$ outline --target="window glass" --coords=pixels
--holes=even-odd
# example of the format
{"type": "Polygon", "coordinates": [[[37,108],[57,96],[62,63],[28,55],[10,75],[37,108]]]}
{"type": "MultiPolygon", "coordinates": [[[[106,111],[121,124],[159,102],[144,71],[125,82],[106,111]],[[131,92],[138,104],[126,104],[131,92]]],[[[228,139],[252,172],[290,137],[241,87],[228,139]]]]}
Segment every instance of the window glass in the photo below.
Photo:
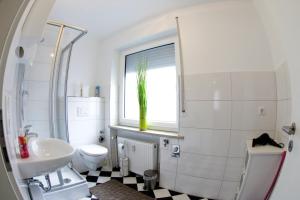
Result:
{"type": "Polygon", "coordinates": [[[147,113],[148,122],[171,123],[176,123],[177,117],[177,78],[175,58],[175,46],[172,42],[172,44],[165,45],[130,54],[125,56],[125,65],[124,98],[124,119],[139,120],[139,111],[137,93],[136,66],[141,59],[146,58],[148,62],[147,75],[147,100],[148,104],[147,113]]]}

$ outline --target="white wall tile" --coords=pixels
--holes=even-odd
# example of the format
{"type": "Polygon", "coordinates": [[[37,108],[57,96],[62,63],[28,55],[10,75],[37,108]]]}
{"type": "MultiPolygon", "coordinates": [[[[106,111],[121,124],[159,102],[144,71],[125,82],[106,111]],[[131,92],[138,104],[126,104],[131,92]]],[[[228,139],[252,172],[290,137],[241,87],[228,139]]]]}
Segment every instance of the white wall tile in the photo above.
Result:
{"type": "Polygon", "coordinates": [[[160,170],[159,182],[159,186],[165,188],[173,190],[175,189],[175,185],[176,177],[177,176],[176,172],[172,172],[167,170],[160,170]]]}
{"type": "Polygon", "coordinates": [[[282,126],[286,126],[291,124],[291,100],[281,100],[277,101],[277,119],[276,128],[278,132],[284,132],[281,130],[282,126]]]}
{"type": "Polygon", "coordinates": [[[48,81],[50,80],[51,68],[52,68],[51,64],[43,63],[33,63],[31,67],[31,65],[28,65],[25,71],[25,73],[24,80],[39,81],[48,81]]]}
{"type": "Polygon", "coordinates": [[[278,131],[277,129],[276,136],[276,141],[284,144],[284,147],[288,147],[289,137],[287,134],[282,131],[278,131]]]}
{"type": "Polygon", "coordinates": [[[274,131],[241,131],[232,130],[231,132],[230,147],[229,152],[229,156],[236,157],[244,157],[246,153],[246,142],[247,140],[255,138],[266,132],[269,133],[270,137],[273,137],[274,139],[274,131]]]}
{"type": "Polygon", "coordinates": [[[288,136],[282,129],[283,126],[286,126],[291,124],[291,101],[290,99],[286,99],[284,100],[278,100],[277,103],[277,112],[276,131],[276,138],[278,142],[281,142],[285,144],[286,147],[288,144],[288,140],[289,140],[288,136]]]}
{"type": "Polygon", "coordinates": [[[40,139],[41,138],[49,138],[50,136],[50,134],[49,121],[45,120],[45,121],[38,120],[40,121],[28,121],[24,122],[27,123],[24,125],[32,125],[31,131],[37,133],[38,133],[40,139]]]}
{"type": "Polygon", "coordinates": [[[41,43],[44,45],[50,46],[52,45],[54,47],[56,43],[59,32],[59,28],[52,26],[45,26],[43,34],[44,41],[41,43]]]}
{"type": "Polygon", "coordinates": [[[167,150],[169,150],[171,153],[171,146],[175,144],[179,144],[179,140],[175,138],[160,137],[160,141],[159,139],[160,142],[159,147],[160,145],[160,149],[167,150]],[[167,143],[165,147],[164,143],[165,145],[164,141],[166,138],[168,141],[168,145],[167,143]]]}
{"type": "Polygon", "coordinates": [[[49,107],[48,101],[29,101],[29,100],[24,103],[24,118],[27,120],[49,120],[49,118],[48,113],[49,109],[48,105],[49,107]]]}
{"type": "Polygon", "coordinates": [[[183,140],[179,140],[181,147],[181,151],[186,152],[197,153],[207,155],[226,156],[229,147],[230,137],[230,130],[219,130],[205,129],[183,128],[180,132],[184,135],[184,139],[183,140]]]}
{"type": "Polygon", "coordinates": [[[171,156],[171,148],[166,150],[162,148],[160,148],[160,170],[163,170],[176,173],[177,167],[177,165],[178,159],[171,156]]]}
{"type": "Polygon", "coordinates": [[[237,189],[239,182],[234,182],[224,181],[223,180],[222,185],[218,198],[218,199],[225,200],[233,200],[235,196],[235,194],[237,191],[237,189]]]}
{"type": "Polygon", "coordinates": [[[50,55],[52,55],[54,51],[54,47],[42,45],[39,45],[36,52],[35,58],[35,62],[41,63],[45,63],[46,65],[46,63],[51,64],[53,59],[54,58],[50,55]]]}
{"type": "Polygon", "coordinates": [[[182,114],[181,117],[181,127],[203,128],[212,129],[230,129],[231,119],[231,102],[229,101],[187,101],[186,104],[186,113],[182,114]]]}
{"type": "Polygon", "coordinates": [[[68,115],[70,120],[80,120],[78,121],[86,120],[90,120],[95,119],[104,120],[104,102],[100,102],[99,99],[95,98],[89,98],[75,97],[71,97],[73,98],[68,98],[68,115]],[[81,112],[83,113],[84,111],[84,114],[80,114],[81,112]]]}
{"type": "Polygon", "coordinates": [[[231,73],[232,85],[232,99],[235,100],[276,100],[276,86],[275,73],[270,71],[271,72],[233,72],[231,73]]]}
{"type": "Polygon", "coordinates": [[[45,81],[24,81],[24,89],[27,90],[28,94],[28,98],[29,100],[42,101],[47,101],[49,98],[49,82],[45,81]]]}
{"type": "Polygon", "coordinates": [[[231,100],[231,88],[230,73],[211,73],[209,74],[199,74],[189,75],[185,76],[185,99],[188,100],[231,100]]]}
{"type": "Polygon", "coordinates": [[[221,181],[208,179],[192,177],[193,176],[188,176],[180,174],[177,174],[175,190],[180,192],[194,195],[203,197],[216,199],[218,195],[221,185],[221,181]]]}
{"type": "Polygon", "coordinates": [[[68,123],[69,127],[69,131],[70,143],[75,145],[80,145],[97,143],[99,135],[100,130],[104,130],[104,121],[98,120],[87,120],[83,121],[69,121],[68,123]]]}
{"type": "Polygon", "coordinates": [[[232,129],[239,130],[273,130],[275,129],[276,119],[276,101],[233,101],[232,106],[232,129]],[[264,108],[264,113],[262,114],[260,113],[260,109],[264,108]]]}
{"type": "Polygon", "coordinates": [[[198,154],[188,153],[186,153],[182,152],[178,161],[178,173],[202,178],[213,179],[222,180],[224,172],[224,169],[226,165],[226,157],[212,156],[206,156],[198,154]]]}
{"type": "Polygon", "coordinates": [[[105,118],[105,114],[104,116],[105,110],[105,102],[102,103],[101,101],[101,103],[95,102],[96,104],[96,110],[95,115],[96,119],[104,120],[105,118]]]}
{"type": "Polygon", "coordinates": [[[291,98],[290,78],[289,77],[288,67],[286,63],[284,63],[276,70],[276,74],[277,92],[277,96],[278,100],[289,99],[291,98]]]}
{"type": "Polygon", "coordinates": [[[241,173],[243,169],[244,165],[244,158],[240,157],[229,157],[227,161],[226,167],[225,169],[224,180],[229,181],[239,181],[240,179],[241,173]]]}

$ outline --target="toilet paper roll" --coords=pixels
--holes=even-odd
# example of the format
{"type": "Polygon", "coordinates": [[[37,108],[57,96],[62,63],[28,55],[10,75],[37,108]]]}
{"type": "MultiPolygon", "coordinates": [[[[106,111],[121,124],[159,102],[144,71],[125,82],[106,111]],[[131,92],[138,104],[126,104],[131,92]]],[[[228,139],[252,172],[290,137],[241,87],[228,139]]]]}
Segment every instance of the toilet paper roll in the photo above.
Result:
{"type": "Polygon", "coordinates": [[[121,158],[125,157],[125,147],[123,143],[118,143],[118,150],[119,158],[121,158]]]}

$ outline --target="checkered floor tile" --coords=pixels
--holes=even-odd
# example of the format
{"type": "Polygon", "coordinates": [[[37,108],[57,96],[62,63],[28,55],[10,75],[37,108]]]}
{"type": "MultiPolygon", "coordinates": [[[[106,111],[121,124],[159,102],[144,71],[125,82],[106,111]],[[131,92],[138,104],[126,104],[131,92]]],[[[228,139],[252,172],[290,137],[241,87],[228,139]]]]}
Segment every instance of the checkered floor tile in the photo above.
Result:
{"type": "MultiPolygon", "coordinates": [[[[162,188],[157,186],[154,191],[145,191],[143,187],[144,187],[144,182],[143,177],[139,175],[132,172],[130,172],[128,176],[124,177],[123,178],[120,174],[119,168],[110,169],[108,168],[100,168],[95,171],[90,171],[82,173],[81,173],[86,179],[90,188],[96,185],[104,183],[112,179],[114,179],[126,185],[127,186],[132,188],[154,199],[161,200],[209,200],[207,199],[198,197],[190,195],[180,193],[170,190],[162,188]]],[[[89,196],[81,200],[97,200],[97,198],[93,195],[89,196]]]]}

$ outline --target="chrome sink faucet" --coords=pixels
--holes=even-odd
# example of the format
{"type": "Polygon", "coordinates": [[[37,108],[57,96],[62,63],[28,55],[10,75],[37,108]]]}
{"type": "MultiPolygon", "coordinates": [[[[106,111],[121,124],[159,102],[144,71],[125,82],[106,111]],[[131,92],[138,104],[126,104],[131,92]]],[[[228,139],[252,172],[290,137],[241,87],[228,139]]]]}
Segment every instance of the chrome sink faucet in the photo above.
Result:
{"type": "Polygon", "coordinates": [[[31,129],[32,125],[28,125],[24,126],[24,132],[26,137],[30,137],[33,136],[34,137],[38,137],[38,134],[33,132],[30,132],[30,127],[31,129]]]}
{"type": "Polygon", "coordinates": [[[32,126],[33,125],[31,125],[26,125],[26,127],[25,125],[23,129],[24,131],[26,137],[29,133],[30,129],[32,126]]]}

